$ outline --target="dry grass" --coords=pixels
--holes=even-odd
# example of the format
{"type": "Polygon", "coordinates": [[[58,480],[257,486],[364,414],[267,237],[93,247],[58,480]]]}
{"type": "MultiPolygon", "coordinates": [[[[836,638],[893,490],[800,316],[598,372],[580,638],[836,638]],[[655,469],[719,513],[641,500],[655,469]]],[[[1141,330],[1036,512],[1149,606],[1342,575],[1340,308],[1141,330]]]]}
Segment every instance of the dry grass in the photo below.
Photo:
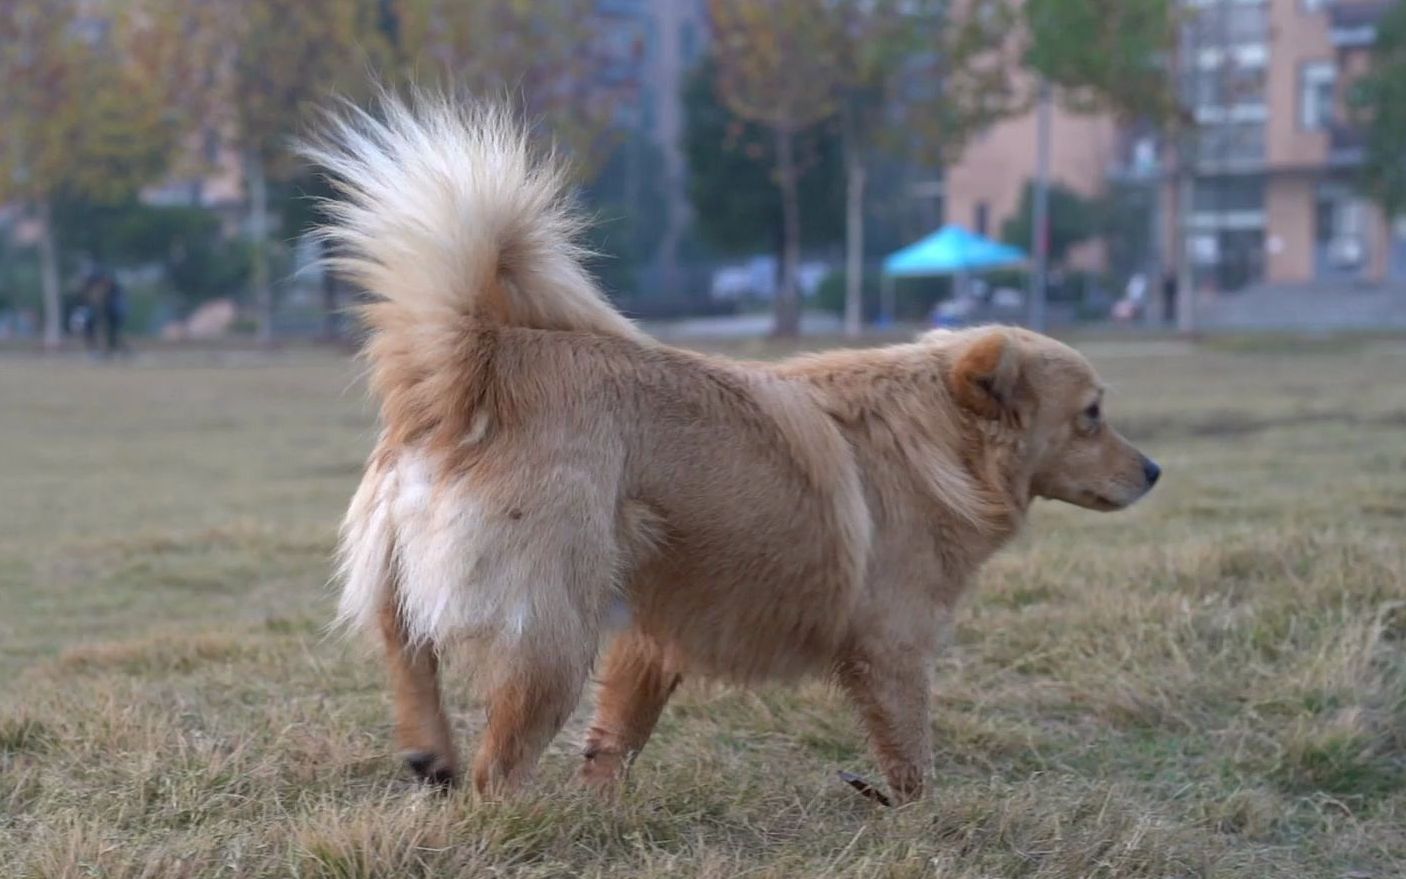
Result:
{"type": "MultiPolygon", "coordinates": [[[[1168,477],[1146,505],[1120,517],[1042,506],[1027,538],[995,560],[960,616],[936,689],[937,786],[925,803],[883,812],[833,780],[838,767],[873,773],[857,726],[840,697],[820,687],[751,693],[694,686],[680,694],[618,803],[601,806],[569,788],[570,740],[558,742],[534,796],[485,805],[462,793],[441,799],[406,783],[388,753],[387,697],[372,653],[325,637],[327,560],[336,522],[370,442],[371,416],[345,362],[314,357],[234,368],[165,362],[112,369],[11,359],[0,366],[0,877],[24,877],[589,875],[1057,877],[1391,877],[1406,874],[1406,345],[1385,341],[1299,350],[1281,347],[1128,355],[1128,346],[1089,348],[1114,388],[1108,411],[1164,463],[1168,477]]],[[[455,715],[461,735],[471,735],[480,715],[460,699],[455,715]]]]}

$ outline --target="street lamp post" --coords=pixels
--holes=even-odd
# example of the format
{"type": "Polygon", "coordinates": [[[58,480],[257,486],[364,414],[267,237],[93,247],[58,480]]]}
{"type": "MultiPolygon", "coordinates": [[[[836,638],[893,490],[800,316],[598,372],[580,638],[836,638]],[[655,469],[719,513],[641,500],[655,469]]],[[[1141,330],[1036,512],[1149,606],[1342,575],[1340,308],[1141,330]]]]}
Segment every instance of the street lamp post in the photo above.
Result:
{"type": "Polygon", "coordinates": [[[1037,119],[1037,141],[1036,174],[1032,212],[1032,241],[1034,262],[1030,276],[1028,295],[1028,322],[1032,330],[1043,331],[1046,325],[1046,301],[1049,252],[1049,190],[1052,113],[1051,87],[1047,81],[1041,81],[1037,119]]]}

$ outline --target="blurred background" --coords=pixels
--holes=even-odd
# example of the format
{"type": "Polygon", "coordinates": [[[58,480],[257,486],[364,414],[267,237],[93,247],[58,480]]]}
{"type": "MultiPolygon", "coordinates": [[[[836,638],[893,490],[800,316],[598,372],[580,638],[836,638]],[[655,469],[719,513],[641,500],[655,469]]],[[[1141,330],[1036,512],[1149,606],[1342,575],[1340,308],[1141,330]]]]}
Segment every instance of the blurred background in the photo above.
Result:
{"type": "MultiPolygon", "coordinates": [[[[114,877],[704,876],[1183,877],[1406,877],[1406,89],[1405,0],[0,0],[0,877],[114,877]],[[502,804],[410,793],[393,759],[384,670],[364,644],[327,636],[336,530],[379,429],[350,351],[360,340],[346,309],[364,293],[320,271],[313,229],[329,186],[290,149],[335,94],[369,106],[379,83],[397,90],[416,82],[512,102],[573,163],[576,194],[591,216],[592,270],[618,306],[673,345],[760,360],[825,346],[911,340],[920,328],[997,321],[1042,327],[1080,347],[1108,380],[1111,422],[1166,469],[1156,493],[1118,517],[1041,503],[1029,534],[990,563],[953,621],[950,651],[934,669],[935,796],[881,819],[833,775],[841,767],[877,777],[849,707],[833,686],[758,691],[684,685],[620,800],[604,807],[563,789],[588,719],[579,711],[544,762],[542,795],[502,804]]],[[[484,716],[458,685],[446,689],[457,737],[475,737],[484,716]]]]}
{"type": "Polygon", "coordinates": [[[333,93],[365,102],[375,84],[437,83],[519,104],[541,135],[573,158],[580,198],[593,215],[594,271],[621,308],[662,333],[729,336],[861,333],[901,325],[1006,320],[1043,328],[1077,323],[1177,331],[1406,328],[1406,1],[1374,0],[368,0],[0,0],[0,345],[112,351],[222,339],[241,344],[348,339],[343,309],[360,294],[317,269],[318,248],[307,236],[328,186],[289,149],[333,93]]]}

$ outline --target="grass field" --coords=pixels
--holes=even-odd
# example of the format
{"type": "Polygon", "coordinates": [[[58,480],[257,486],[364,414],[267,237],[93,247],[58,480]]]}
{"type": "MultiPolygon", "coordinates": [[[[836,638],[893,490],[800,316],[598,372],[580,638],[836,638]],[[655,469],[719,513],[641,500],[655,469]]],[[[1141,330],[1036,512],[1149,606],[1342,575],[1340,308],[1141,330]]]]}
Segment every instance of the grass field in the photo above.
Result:
{"type": "MultiPolygon", "coordinates": [[[[1041,505],[1027,535],[993,562],[960,614],[935,688],[936,786],[924,803],[882,811],[834,780],[837,767],[875,775],[856,722],[840,697],[821,686],[751,693],[689,684],[679,694],[617,803],[599,804],[569,786],[578,718],[544,763],[536,793],[507,803],[478,803],[467,792],[439,798],[406,782],[390,753],[388,700],[373,650],[323,635],[331,603],[325,584],[336,523],[372,438],[373,414],[348,362],[315,354],[219,366],[187,353],[112,368],[10,357],[0,360],[0,877],[812,876],[1067,877],[1395,877],[1406,875],[1406,344],[1382,340],[1363,344],[1237,346],[1198,350],[1089,346],[1112,391],[1107,412],[1166,467],[1164,481],[1144,505],[1116,517],[1041,505]]],[[[475,706],[451,692],[458,734],[470,737],[482,720],[475,706]]]]}

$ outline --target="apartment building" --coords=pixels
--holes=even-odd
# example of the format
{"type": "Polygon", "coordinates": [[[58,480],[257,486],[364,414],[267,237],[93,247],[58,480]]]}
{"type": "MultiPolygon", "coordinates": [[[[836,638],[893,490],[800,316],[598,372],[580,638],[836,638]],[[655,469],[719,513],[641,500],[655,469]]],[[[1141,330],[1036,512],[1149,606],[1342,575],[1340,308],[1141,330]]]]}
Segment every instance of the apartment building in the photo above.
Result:
{"type": "MultiPolygon", "coordinates": [[[[1351,81],[1365,69],[1379,20],[1394,0],[1185,0],[1186,19],[1181,35],[1183,93],[1198,126],[1186,240],[1198,289],[1231,290],[1255,283],[1292,284],[1356,281],[1406,281],[1406,220],[1390,220],[1355,190],[1354,177],[1362,158],[1362,139],[1345,118],[1344,103],[1351,81]]],[[[1171,184],[1157,164],[1158,149],[1152,134],[1116,130],[1109,120],[1075,116],[1060,110],[1054,117],[1053,179],[1087,195],[1102,192],[1115,179],[1161,187],[1160,264],[1170,265],[1175,218],[1170,216],[1171,184]]],[[[1034,114],[998,125],[949,171],[948,219],[994,232],[1016,206],[1019,192],[1035,165],[1034,114]]]]}

